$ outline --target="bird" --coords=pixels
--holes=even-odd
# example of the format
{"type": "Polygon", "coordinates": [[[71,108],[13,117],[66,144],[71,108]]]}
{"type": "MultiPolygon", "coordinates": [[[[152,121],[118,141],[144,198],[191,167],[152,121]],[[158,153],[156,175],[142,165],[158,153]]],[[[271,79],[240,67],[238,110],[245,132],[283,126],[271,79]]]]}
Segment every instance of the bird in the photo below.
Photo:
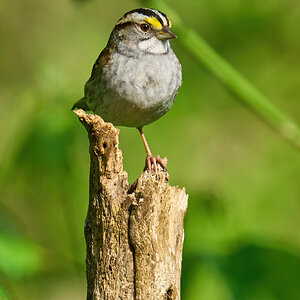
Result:
{"type": "Polygon", "coordinates": [[[146,163],[145,168],[156,173],[159,165],[166,171],[166,163],[159,156],[153,157],[143,131],[143,127],[157,120],[167,113],[172,106],[182,82],[182,70],[181,65],[170,44],[170,39],[178,38],[172,30],[172,24],[169,18],[162,12],[156,9],[148,8],[138,8],[125,13],[117,22],[111,33],[107,44],[94,63],[90,77],[84,87],[84,97],[75,103],[72,109],[82,108],[84,110],[89,110],[100,116],[103,120],[117,126],[124,126],[137,128],[141,136],[146,152],[146,163]]]}

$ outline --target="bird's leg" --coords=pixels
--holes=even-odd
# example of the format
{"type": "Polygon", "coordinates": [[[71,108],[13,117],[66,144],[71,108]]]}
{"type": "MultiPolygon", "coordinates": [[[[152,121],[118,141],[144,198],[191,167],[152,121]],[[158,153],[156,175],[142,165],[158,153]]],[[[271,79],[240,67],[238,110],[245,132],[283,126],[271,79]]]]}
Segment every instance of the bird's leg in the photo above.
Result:
{"type": "Polygon", "coordinates": [[[139,131],[144,145],[146,150],[147,155],[146,160],[146,164],[145,168],[147,168],[150,172],[153,164],[153,167],[156,174],[157,172],[157,164],[161,165],[164,170],[166,170],[166,164],[160,157],[160,156],[155,157],[153,156],[152,155],[149,147],[144,134],[142,128],[137,128],[139,131]]]}

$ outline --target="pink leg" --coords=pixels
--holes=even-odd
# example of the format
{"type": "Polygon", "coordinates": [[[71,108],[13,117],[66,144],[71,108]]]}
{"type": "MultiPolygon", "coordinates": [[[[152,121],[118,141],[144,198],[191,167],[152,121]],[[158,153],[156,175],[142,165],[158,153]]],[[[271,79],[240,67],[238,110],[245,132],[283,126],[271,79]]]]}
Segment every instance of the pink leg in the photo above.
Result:
{"type": "Polygon", "coordinates": [[[146,164],[145,169],[147,169],[150,171],[152,170],[152,166],[153,166],[154,172],[157,173],[157,169],[158,163],[165,171],[166,169],[166,164],[160,157],[160,156],[155,157],[153,156],[152,155],[149,147],[144,134],[142,130],[142,128],[138,128],[139,131],[145,147],[147,155],[146,160],[146,164]]]}

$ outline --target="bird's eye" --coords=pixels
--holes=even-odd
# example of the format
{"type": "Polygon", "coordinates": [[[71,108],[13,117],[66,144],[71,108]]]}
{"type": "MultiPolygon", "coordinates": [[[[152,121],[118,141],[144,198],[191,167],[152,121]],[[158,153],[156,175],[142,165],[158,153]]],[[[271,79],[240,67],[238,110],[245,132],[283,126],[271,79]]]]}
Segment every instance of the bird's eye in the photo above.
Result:
{"type": "Polygon", "coordinates": [[[150,28],[150,25],[145,23],[144,23],[140,25],[141,30],[144,32],[148,32],[150,28]]]}

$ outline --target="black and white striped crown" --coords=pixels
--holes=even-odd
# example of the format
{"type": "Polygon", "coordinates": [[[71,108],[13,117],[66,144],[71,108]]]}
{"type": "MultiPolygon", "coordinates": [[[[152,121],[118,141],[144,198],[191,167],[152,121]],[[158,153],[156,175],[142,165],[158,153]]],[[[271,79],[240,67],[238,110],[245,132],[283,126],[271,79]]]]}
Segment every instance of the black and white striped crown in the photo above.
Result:
{"type": "Polygon", "coordinates": [[[162,12],[155,9],[145,8],[138,8],[140,9],[135,9],[125,13],[123,17],[119,19],[117,25],[119,25],[131,22],[138,23],[146,22],[150,24],[154,27],[158,29],[165,27],[171,27],[172,25],[168,17],[163,13],[162,12]]]}

